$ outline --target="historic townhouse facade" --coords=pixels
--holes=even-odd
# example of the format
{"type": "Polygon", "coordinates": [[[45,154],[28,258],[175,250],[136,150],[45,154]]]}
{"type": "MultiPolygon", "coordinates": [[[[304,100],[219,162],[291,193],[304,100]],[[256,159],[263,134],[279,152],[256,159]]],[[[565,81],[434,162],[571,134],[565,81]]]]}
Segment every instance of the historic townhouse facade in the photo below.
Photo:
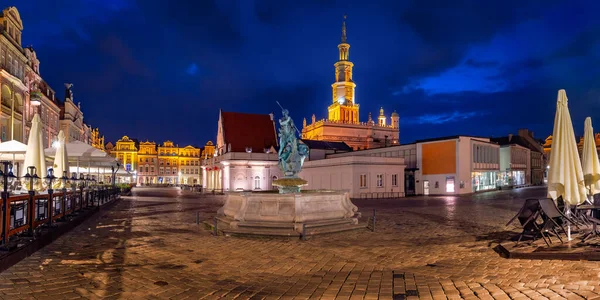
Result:
{"type": "MultiPolygon", "coordinates": [[[[106,149],[109,153],[120,161],[124,169],[134,174],[135,182],[141,185],[158,184],[173,184],[196,185],[201,184],[201,177],[200,157],[203,149],[189,145],[184,147],[180,147],[171,141],[166,141],[161,144],[147,141],[140,142],[127,136],[124,136],[117,141],[113,147],[111,142],[106,144],[106,149]]],[[[213,147],[210,141],[207,145],[206,151],[214,153],[214,145],[213,147]]]]}
{"type": "Polygon", "coordinates": [[[145,142],[139,142],[139,150],[137,156],[139,160],[139,168],[137,175],[139,184],[158,184],[158,159],[157,154],[156,143],[147,141],[145,142]]]}
{"type": "Polygon", "coordinates": [[[44,147],[49,147],[56,138],[60,129],[64,129],[68,142],[76,140],[91,144],[91,128],[83,123],[83,116],[79,104],[74,104],[71,89],[72,84],[68,84],[64,103],[57,97],[55,92],[42,78],[40,72],[40,62],[35,51],[32,46],[22,47],[22,40],[23,24],[18,11],[15,7],[7,7],[0,14],[0,141],[16,140],[25,143],[27,142],[32,120],[35,113],[39,114],[42,122],[43,138],[44,147]]]}

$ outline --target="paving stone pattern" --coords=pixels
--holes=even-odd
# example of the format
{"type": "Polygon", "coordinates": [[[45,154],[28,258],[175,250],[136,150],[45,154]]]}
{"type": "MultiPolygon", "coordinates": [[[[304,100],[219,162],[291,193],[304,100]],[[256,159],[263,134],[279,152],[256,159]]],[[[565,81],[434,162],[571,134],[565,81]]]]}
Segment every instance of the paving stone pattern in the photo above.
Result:
{"type": "Polygon", "coordinates": [[[525,198],[544,196],[544,188],[530,188],[511,191],[501,191],[458,197],[422,197],[399,199],[354,201],[363,213],[363,223],[375,208],[378,212],[376,233],[365,230],[315,237],[307,241],[287,239],[216,237],[196,224],[196,212],[200,210],[202,219],[212,218],[224,198],[217,196],[203,196],[173,189],[137,188],[132,197],[127,197],[111,209],[101,212],[55,242],[0,274],[0,299],[312,299],[600,299],[600,262],[513,260],[501,259],[490,247],[508,237],[516,227],[504,228],[505,224],[518,209],[525,198]]]}

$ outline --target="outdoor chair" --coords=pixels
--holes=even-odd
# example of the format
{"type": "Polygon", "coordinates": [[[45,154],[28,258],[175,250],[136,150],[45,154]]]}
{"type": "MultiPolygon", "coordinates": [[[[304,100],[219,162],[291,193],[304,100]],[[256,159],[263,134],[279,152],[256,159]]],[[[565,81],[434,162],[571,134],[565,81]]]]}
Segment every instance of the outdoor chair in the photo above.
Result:
{"type": "MultiPolygon", "coordinates": [[[[598,211],[596,210],[590,210],[589,214],[588,216],[586,211],[581,211],[580,214],[583,218],[585,218],[588,223],[593,227],[591,231],[583,236],[582,240],[584,241],[589,237],[593,235],[594,236],[600,236],[600,234],[597,230],[597,229],[600,224],[600,216],[598,216],[598,211]]],[[[600,206],[600,194],[597,194],[593,196],[593,205],[596,206],[600,206]]]]}
{"type": "Polygon", "coordinates": [[[562,224],[557,223],[562,219],[574,223],[573,220],[564,215],[558,208],[556,204],[553,199],[547,198],[545,199],[539,199],[539,203],[541,208],[542,214],[542,218],[544,221],[540,229],[545,242],[549,246],[548,242],[552,243],[550,233],[554,233],[561,243],[563,242],[559,234],[556,229],[558,228],[561,229],[564,234],[568,235],[562,224]],[[549,239],[546,241],[545,235],[549,239]]]}
{"type": "Polygon", "coordinates": [[[522,238],[526,236],[535,239],[539,236],[542,236],[540,228],[537,222],[538,217],[540,216],[541,210],[538,199],[526,199],[523,205],[519,211],[506,225],[507,226],[509,225],[517,219],[518,219],[522,227],[522,231],[519,235],[516,244],[518,245],[522,238]]]}

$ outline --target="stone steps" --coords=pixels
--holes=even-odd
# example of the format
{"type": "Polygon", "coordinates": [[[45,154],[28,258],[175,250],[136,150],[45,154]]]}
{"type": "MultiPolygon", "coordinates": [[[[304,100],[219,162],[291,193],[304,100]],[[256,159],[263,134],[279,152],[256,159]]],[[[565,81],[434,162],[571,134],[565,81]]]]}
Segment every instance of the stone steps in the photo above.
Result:
{"type": "MultiPolygon", "coordinates": [[[[243,221],[239,222],[225,216],[217,216],[217,221],[218,231],[227,236],[283,237],[300,238],[303,234],[303,223],[271,222],[243,221]],[[236,224],[235,229],[230,226],[234,221],[236,224]]],[[[349,218],[347,219],[342,219],[315,221],[305,223],[306,236],[310,236],[363,229],[367,228],[365,224],[356,224],[356,218],[349,218]]],[[[204,222],[212,231],[214,222],[204,222]]]]}
{"type": "Polygon", "coordinates": [[[330,234],[342,232],[354,230],[361,230],[366,229],[366,225],[364,224],[343,224],[341,225],[330,226],[324,227],[320,227],[306,228],[306,236],[312,236],[317,235],[330,234]]]}
{"type": "Polygon", "coordinates": [[[340,225],[354,225],[355,222],[354,219],[339,219],[337,220],[327,220],[310,222],[306,222],[306,228],[311,228],[326,227],[340,225]]]}
{"type": "Polygon", "coordinates": [[[259,236],[266,237],[264,236],[279,237],[290,237],[299,238],[301,234],[292,229],[286,230],[282,229],[250,228],[242,228],[240,227],[236,229],[223,229],[222,231],[225,235],[230,236],[238,236],[236,235],[245,236],[259,236]]]}

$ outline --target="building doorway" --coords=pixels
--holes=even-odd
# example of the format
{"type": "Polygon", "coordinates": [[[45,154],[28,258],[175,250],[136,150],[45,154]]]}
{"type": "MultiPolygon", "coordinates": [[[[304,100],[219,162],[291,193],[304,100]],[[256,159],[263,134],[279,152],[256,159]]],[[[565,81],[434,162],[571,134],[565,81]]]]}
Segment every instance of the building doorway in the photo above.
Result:
{"type": "Polygon", "coordinates": [[[405,170],[404,179],[405,177],[405,195],[408,196],[412,196],[416,195],[415,182],[415,171],[410,170],[408,171],[405,170]]]}
{"type": "Polygon", "coordinates": [[[424,180],[423,185],[424,185],[423,188],[423,194],[425,195],[429,195],[429,182],[428,180],[424,180]]]}

